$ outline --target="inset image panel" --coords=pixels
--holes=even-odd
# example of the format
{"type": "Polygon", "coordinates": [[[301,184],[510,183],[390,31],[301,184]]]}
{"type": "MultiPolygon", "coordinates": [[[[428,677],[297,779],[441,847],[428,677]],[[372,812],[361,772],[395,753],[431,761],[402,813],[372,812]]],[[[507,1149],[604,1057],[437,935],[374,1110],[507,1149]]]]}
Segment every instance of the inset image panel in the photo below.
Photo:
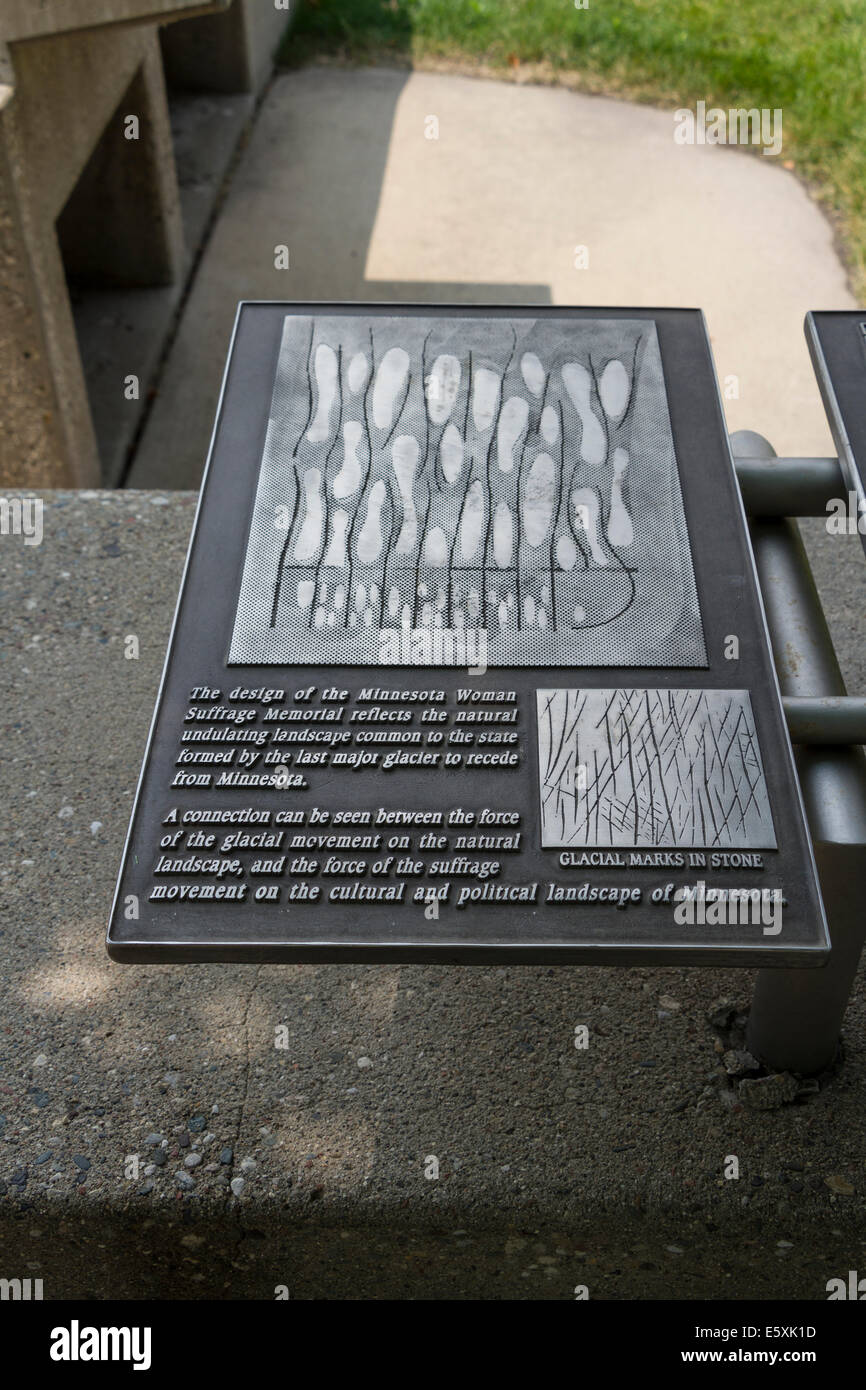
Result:
{"type": "Polygon", "coordinates": [[[749,694],[744,690],[678,689],[539,689],[537,705],[542,847],[665,847],[757,850],[776,848],[776,838],[749,694]]]}
{"type": "Polygon", "coordinates": [[[300,315],[286,318],[230,650],[231,664],[706,667],[705,643],[655,322],[625,318],[592,320],[300,315]]]}

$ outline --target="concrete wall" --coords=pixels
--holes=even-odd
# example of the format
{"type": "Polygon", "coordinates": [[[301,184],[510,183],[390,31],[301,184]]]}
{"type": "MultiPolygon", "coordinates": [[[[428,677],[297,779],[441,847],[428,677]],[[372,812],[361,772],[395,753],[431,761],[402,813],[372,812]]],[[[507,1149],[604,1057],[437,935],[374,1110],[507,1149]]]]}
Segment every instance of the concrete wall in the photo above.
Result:
{"type": "MultiPolygon", "coordinates": [[[[865,1268],[866,960],[847,1015],[845,1067],[794,1103],[772,1110],[744,1106],[715,1048],[717,998],[748,1002],[752,972],[657,966],[636,969],[339,965],[116,966],[104,953],[104,932],[195,510],[194,494],[121,491],[89,498],[57,492],[45,498],[43,544],[4,537],[5,638],[26,660],[0,662],[0,706],[15,713],[0,803],[4,926],[0,1037],[5,1132],[0,1145],[0,1271],[44,1279],[44,1298],[274,1299],[275,1284],[287,1285],[292,1299],[562,1299],[581,1317],[575,1285],[597,1299],[827,1299],[826,1280],[865,1268]],[[139,635],[140,660],[122,660],[125,633],[139,635]],[[577,1021],[590,1028],[589,1051],[573,1047],[577,1021]],[[741,1178],[724,1181],[724,1158],[738,1155],[741,1178]],[[437,1181],[424,1175],[430,1153],[442,1163],[437,1181]],[[289,1049],[275,1047],[275,1025],[286,1025],[289,1049]],[[142,1167],[133,1181],[124,1160],[136,1154],[142,1167]]],[[[859,537],[830,537],[815,518],[816,572],[846,680],[853,686],[861,650],[866,579],[859,537]]]]}
{"type": "Polygon", "coordinates": [[[275,9],[274,0],[244,0],[248,60],[253,88],[260,88],[271,72],[273,56],[290,19],[294,16],[299,0],[291,0],[290,9],[287,0],[283,0],[287,8],[275,9]]]}
{"type": "Polygon", "coordinates": [[[12,41],[120,23],[160,22],[176,18],[181,14],[211,13],[215,8],[225,8],[231,0],[3,0],[0,16],[0,41],[12,41]]]}
{"type": "MultiPolygon", "coordinates": [[[[290,14],[269,0],[199,0],[2,0],[0,11],[0,249],[4,271],[0,288],[0,486],[92,485],[100,480],[100,465],[67,284],[70,275],[91,285],[137,287],[178,283],[186,265],[158,24],[180,16],[200,16],[181,25],[177,63],[189,65],[191,85],[216,90],[256,91],[270,72],[270,57],[290,14]],[[125,117],[138,117],[138,138],[129,140],[125,117]]],[[[118,363],[118,391],[123,389],[122,364],[118,363]]]]}
{"type": "Polygon", "coordinates": [[[56,476],[59,482],[72,476],[66,466],[67,451],[61,433],[53,377],[37,288],[32,274],[25,231],[3,134],[3,119],[0,113],[0,262],[3,268],[0,287],[0,483],[18,481],[23,485],[32,485],[56,476]]]}
{"type": "Polygon", "coordinates": [[[102,197],[89,224],[68,227],[67,248],[80,263],[89,237],[98,245],[113,241],[129,255],[142,246],[142,228],[156,244],[149,266],[157,283],[178,267],[180,252],[180,224],[158,39],[154,27],[105,28],[87,33],[68,33],[11,47],[14,94],[0,113],[0,204],[4,218],[8,265],[0,295],[3,389],[0,399],[0,481],[25,485],[91,484],[99,479],[99,464],[57,232],[57,221],[107,128],[126,93],[134,100],[141,127],[140,141],[115,142],[101,169],[102,197]],[[34,454],[33,441],[39,436],[45,446],[34,454]],[[40,427],[33,418],[46,415],[40,427]]]}
{"type": "Polygon", "coordinates": [[[170,85],[188,89],[233,92],[259,91],[270,75],[274,53],[296,6],[297,0],[282,0],[279,10],[273,0],[233,0],[229,11],[201,19],[183,20],[162,29],[162,44],[167,78],[170,85]]]}

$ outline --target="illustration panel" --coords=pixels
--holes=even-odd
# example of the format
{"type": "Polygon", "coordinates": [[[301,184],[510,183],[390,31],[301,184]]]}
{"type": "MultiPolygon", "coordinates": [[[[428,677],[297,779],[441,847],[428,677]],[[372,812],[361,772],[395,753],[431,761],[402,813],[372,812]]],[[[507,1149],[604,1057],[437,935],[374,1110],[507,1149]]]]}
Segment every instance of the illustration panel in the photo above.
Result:
{"type": "Polygon", "coordinates": [[[546,689],[537,691],[537,703],[542,847],[664,847],[767,850],[777,845],[749,694],[743,690],[661,689],[546,689]]]}
{"type": "Polygon", "coordinates": [[[349,665],[561,666],[566,665],[706,666],[704,639],[655,325],[652,321],[328,316],[288,316],[284,330],[229,656],[230,663],[349,665]]]}

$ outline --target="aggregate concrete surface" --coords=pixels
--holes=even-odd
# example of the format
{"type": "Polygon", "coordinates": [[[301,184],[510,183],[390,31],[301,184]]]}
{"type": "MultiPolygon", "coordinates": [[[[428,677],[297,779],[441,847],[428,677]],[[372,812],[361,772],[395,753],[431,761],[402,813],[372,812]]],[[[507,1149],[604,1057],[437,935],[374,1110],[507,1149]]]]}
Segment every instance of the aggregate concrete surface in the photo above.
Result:
{"type": "MultiPolygon", "coordinates": [[[[0,1276],[43,1278],[45,1298],[272,1298],[280,1285],[294,1298],[470,1298],[572,1299],[581,1284],[593,1299],[826,1298],[826,1281],[864,1267],[866,1243],[866,1014],[862,978],[845,1020],[845,1063],[818,1088],[792,1084],[793,1101],[768,1111],[748,1104],[720,1061],[724,1043],[706,1016],[720,997],[747,1007],[752,974],[736,970],[336,966],[118,966],[107,959],[104,935],[194,511],[191,493],[45,493],[44,541],[36,547],[13,535],[0,539],[4,795],[0,804],[3,994],[0,1003],[0,1276]],[[575,1050],[575,1026],[589,1025],[589,1049],[575,1050]],[[123,655],[130,633],[141,643],[138,660],[123,655]],[[723,1177],[730,1155],[739,1158],[739,1179],[723,1177]]],[[[864,562],[857,542],[814,535],[820,577],[855,607],[832,607],[831,620],[847,671],[862,642],[864,562]]]]}

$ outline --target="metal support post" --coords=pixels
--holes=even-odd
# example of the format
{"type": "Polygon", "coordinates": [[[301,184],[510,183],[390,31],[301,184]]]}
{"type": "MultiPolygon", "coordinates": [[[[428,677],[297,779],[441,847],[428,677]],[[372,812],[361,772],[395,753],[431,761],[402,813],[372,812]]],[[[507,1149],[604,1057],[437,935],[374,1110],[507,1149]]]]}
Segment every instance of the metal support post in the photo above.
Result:
{"type": "MultiPolygon", "coordinates": [[[[866,935],[866,912],[862,906],[866,885],[866,761],[862,747],[800,747],[795,750],[798,772],[816,856],[832,945],[829,963],[820,970],[766,969],[758,971],[746,1040],[751,1051],[773,1068],[812,1075],[827,1066],[835,1055],[843,1018],[866,935]]],[[[797,525],[788,520],[753,520],[751,527],[756,563],[782,694],[802,701],[814,697],[845,697],[845,687],[797,525]]],[[[732,446],[737,457],[773,458],[772,447],[758,436],[733,435],[732,446]]],[[[850,706],[855,722],[860,700],[850,706]]]]}

